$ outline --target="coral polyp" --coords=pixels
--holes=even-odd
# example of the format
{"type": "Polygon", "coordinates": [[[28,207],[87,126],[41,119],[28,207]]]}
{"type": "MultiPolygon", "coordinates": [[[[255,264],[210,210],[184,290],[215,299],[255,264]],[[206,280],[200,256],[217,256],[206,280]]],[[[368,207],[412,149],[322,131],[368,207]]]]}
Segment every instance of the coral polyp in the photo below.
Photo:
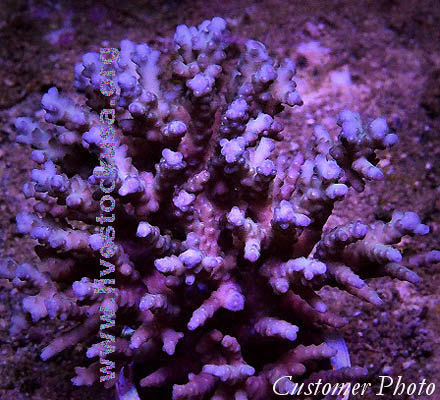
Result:
{"type": "MultiPolygon", "coordinates": [[[[348,320],[331,312],[318,292],[325,286],[333,286],[380,307],[383,301],[364,279],[386,275],[417,284],[419,277],[407,267],[439,262],[440,252],[433,251],[407,258],[395,247],[407,235],[426,235],[430,230],[414,212],[394,211],[390,220],[368,224],[358,220],[329,229],[325,226],[337,203],[354,191],[362,192],[367,182],[385,178],[378,164],[381,152],[399,141],[383,116],[366,122],[358,113],[343,109],[338,116],[339,133],[332,134],[322,125],[315,126],[306,147],[295,149],[288,146],[293,135],[280,119],[282,111],[303,105],[294,80],[295,63],[287,58],[277,62],[262,43],[252,40],[242,41],[231,35],[223,18],[212,18],[195,27],[178,26],[172,44],[159,50],[123,39],[114,66],[114,125],[108,136],[114,164],[110,172],[102,161],[102,109],[109,109],[109,99],[101,94],[106,65],[98,53],[86,53],[75,68],[75,95],[69,96],[52,87],[42,98],[43,121],[20,116],[16,121],[17,141],[33,147],[32,158],[37,164],[23,190],[33,210],[17,214],[17,230],[37,240],[36,251],[41,261],[38,265],[8,263],[0,266],[0,275],[26,294],[21,307],[33,322],[17,318],[12,322],[14,331],[46,318],[74,321],[75,327],[55,338],[40,354],[44,361],[81,342],[88,343],[89,365],[75,368],[74,385],[91,385],[99,380],[103,353],[116,365],[115,376],[105,382],[110,387],[124,380],[124,369],[134,372],[135,385],[144,398],[256,400],[274,397],[273,385],[281,376],[292,376],[298,381],[352,382],[366,375],[365,368],[336,365],[337,348],[328,338],[348,320]],[[104,218],[99,200],[107,186],[113,185],[113,218],[104,218]],[[114,272],[115,290],[111,293],[102,287],[102,265],[114,272]],[[113,227],[112,251],[102,262],[102,247],[110,233],[99,228],[113,227]],[[98,336],[106,321],[106,341],[98,336]],[[115,313],[115,325],[108,317],[115,313]]],[[[292,382],[285,381],[284,392],[293,390],[292,382]]]]}

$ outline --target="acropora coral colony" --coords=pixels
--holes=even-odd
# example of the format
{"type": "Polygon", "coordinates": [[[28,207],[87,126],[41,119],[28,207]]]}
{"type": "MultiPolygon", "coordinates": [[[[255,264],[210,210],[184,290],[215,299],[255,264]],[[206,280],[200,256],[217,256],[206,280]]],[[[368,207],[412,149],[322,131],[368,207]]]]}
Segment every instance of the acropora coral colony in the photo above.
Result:
{"type": "MultiPolygon", "coordinates": [[[[353,382],[366,374],[364,367],[340,367],[331,362],[338,350],[325,339],[348,320],[329,311],[317,292],[326,285],[344,290],[375,305],[381,305],[381,298],[363,279],[385,275],[415,283],[420,278],[407,268],[440,261],[438,250],[405,258],[395,246],[406,235],[426,235],[429,230],[414,212],[394,212],[389,222],[378,221],[369,225],[357,220],[328,230],[323,229],[337,202],[345,198],[351,188],[362,192],[367,181],[383,179],[377,152],[398,142],[383,116],[364,123],[358,113],[344,110],[338,116],[339,134],[335,139],[322,125],[316,126],[304,152],[289,146],[292,135],[276,117],[283,109],[303,104],[294,83],[295,63],[291,60],[274,61],[263,44],[255,40],[242,41],[231,35],[223,18],[212,18],[195,27],[178,26],[171,45],[161,51],[123,39],[115,69],[115,120],[112,132],[114,175],[102,168],[100,111],[109,106],[109,99],[100,93],[103,63],[98,53],[86,53],[75,69],[75,87],[78,93],[70,97],[52,87],[42,98],[41,121],[25,117],[16,118],[17,142],[33,146],[32,159],[41,167],[32,171],[23,191],[33,210],[16,216],[18,232],[36,239],[39,265],[2,263],[0,277],[10,279],[10,287],[25,293],[22,307],[35,324],[46,318],[74,321],[75,327],[55,338],[40,354],[44,361],[79,343],[90,343],[86,353],[91,365],[75,369],[74,385],[90,385],[99,381],[102,355],[115,362],[117,374],[105,384],[113,387],[129,368],[142,395],[168,399],[267,399],[273,397],[272,384],[282,376],[293,376],[293,381],[353,382]],[[100,253],[104,241],[111,241],[114,247],[105,265],[114,266],[115,293],[102,290],[100,253]],[[114,185],[113,221],[102,225],[100,182],[106,187],[114,185]],[[103,307],[116,312],[116,323],[108,329],[106,339],[98,339],[103,307]],[[103,235],[99,227],[112,225],[114,237],[103,235]]],[[[14,315],[10,332],[18,332],[30,323],[23,315],[14,315]]]]}

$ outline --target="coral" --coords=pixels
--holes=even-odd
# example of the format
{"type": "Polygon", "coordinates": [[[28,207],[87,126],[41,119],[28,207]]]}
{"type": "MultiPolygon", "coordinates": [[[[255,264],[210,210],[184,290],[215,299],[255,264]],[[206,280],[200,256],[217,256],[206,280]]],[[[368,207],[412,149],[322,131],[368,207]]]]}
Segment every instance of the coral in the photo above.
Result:
{"type": "Polygon", "coordinates": [[[16,119],[17,142],[32,146],[32,160],[39,164],[23,189],[34,211],[17,214],[17,231],[36,239],[40,265],[1,263],[0,275],[25,294],[22,306],[33,322],[15,317],[11,333],[46,318],[68,320],[75,326],[52,341],[40,354],[44,361],[81,342],[87,343],[88,367],[76,367],[74,385],[90,385],[99,380],[103,356],[108,355],[107,366],[115,361],[116,373],[105,385],[124,387],[124,369],[135,373],[137,387],[146,398],[201,399],[266,399],[272,396],[272,385],[284,374],[303,381],[314,378],[345,381],[360,379],[367,371],[359,367],[332,369],[337,349],[327,337],[348,320],[330,312],[318,292],[325,285],[336,287],[378,306],[383,302],[364,279],[385,275],[417,283],[420,277],[407,268],[440,261],[438,250],[405,258],[396,246],[405,235],[426,235],[429,229],[414,212],[394,212],[389,222],[378,221],[369,225],[357,220],[329,230],[324,227],[336,204],[352,190],[363,191],[366,182],[385,178],[378,164],[380,152],[398,142],[383,116],[365,123],[357,113],[346,110],[339,113],[340,132],[335,139],[321,124],[314,128],[312,140],[304,151],[286,149],[285,142],[292,136],[278,118],[283,109],[303,104],[294,83],[295,65],[289,58],[276,63],[262,43],[250,40],[243,45],[230,36],[224,19],[215,18],[196,27],[177,26],[172,47],[161,51],[123,39],[114,67],[114,121],[104,130],[107,146],[102,145],[102,125],[112,117],[101,113],[113,104],[101,92],[111,72],[106,61],[96,53],[86,53],[75,69],[75,98],[51,88],[43,97],[44,122],[25,117],[16,119]]]}

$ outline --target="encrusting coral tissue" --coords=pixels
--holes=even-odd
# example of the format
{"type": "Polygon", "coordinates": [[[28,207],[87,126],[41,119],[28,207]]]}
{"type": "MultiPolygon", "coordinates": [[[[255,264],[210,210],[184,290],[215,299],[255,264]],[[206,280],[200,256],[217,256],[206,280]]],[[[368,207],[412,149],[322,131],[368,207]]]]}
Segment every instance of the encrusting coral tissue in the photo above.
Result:
{"type": "Polygon", "coordinates": [[[399,141],[382,116],[366,123],[357,112],[343,110],[338,116],[339,134],[335,137],[319,124],[303,152],[284,145],[289,135],[277,116],[286,108],[303,104],[294,83],[295,65],[291,59],[275,61],[261,42],[250,40],[242,42],[230,34],[223,18],[212,18],[195,27],[178,26],[171,45],[161,51],[123,39],[115,69],[114,177],[114,255],[107,261],[115,266],[115,293],[96,290],[100,276],[99,250],[104,239],[100,233],[100,178],[108,185],[111,178],[100,168],[100,112],[110,100],[100,93],[102,62],[98,53],[86,53],[75,69],[75,96],[69,96],[52,87],[42,99],[44,122],[21,116],[16,121],[17,142],[33,146],[32,159],[41,166],[33,170],[23,190],[33,210],[16,215],[18,232],[37,239],[36,252],[41,261],[38,265],[2,263],[0,275],[25,294],[21,308],[31,317],[13,316],[11,333],[47,318],[74,321],[74,328],[57,336],[41,353],[44,361],[79,343],[88,344],[89,365],[75,368],[74,385],[90,385],[100,380],[100,355],[105,351],[116,366],[115,377],[104,383],[108,386],[121,386],[129,369],[136,389],[145,398],[252,400],[273,398],[273,385],[281,376],[292,376],[279,391],[289,392],[294,382],[352,382],[363,378],[365,368],[339,364],[333,331],[347,323],[347,319],[330,312],[318,293],[323,286],[333,286],[376,305],[383,304],[379,296],[363,279],[386,275],[417,284],[419,277],[406,267],[439,262],[440,252],[432,251],[405,258],[395,246],[406,235],[426,235],[430,230],[414,212],[393,212],[391,220],[366,224],[359,220],[330,229],[323,229],[336,204],[352,190],[362,192],[367,181],[383,179],[377,151],[386,149],[399,141]],[[108,305],[110,296],[115,297],[116,324],[109,329],[108,342],[100,341],[98,332],[102,323],[100,307],[108,305]],[[116,351],[108,353],[109,340],[116,351]]]}

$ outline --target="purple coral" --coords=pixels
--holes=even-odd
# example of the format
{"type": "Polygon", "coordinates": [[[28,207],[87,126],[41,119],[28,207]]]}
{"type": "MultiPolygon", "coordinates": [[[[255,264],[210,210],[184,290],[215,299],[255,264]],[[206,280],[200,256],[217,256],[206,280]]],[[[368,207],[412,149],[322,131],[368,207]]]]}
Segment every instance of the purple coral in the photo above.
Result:
{"type": "MultiPolygon", "coordinates": [[[[114,146],[115,182],[115,250],[110,260],[116,274],[115,305],[99,282],[99,251],[104,241],[95,222],[99,220],[99,179],[105,180],[112,174],[98,166],[100,113],[106,102],[100,92],[102,63],[98,54],[88,53],[75,68],[75,87],[85,98],[85,104],[78,103],[52,87],[42,99],[46,122],[20,118],[16,119],[17,141],[33,147],[32,159],[42,167],[34,170],[23,192],[31,199],[34,211],[17,215],[17,230],[39,240],[36,249],[42,265],[0,266],[0,277],[10,279],[15,287],[33,286],[38,293],[24,298],[23,307],[35,323],[44,317],[76,320],[76,328],[54,339],[40,354],[44,360],[81,341],[91,340],[86,356],[95,360],[111,341],[114,351],[108,357],[116,362],[117,374],[107,384],[111,386],[124,379],[124,368],[135,367],[146,397],[159,393],[172,399],[266,399],[272,395],[272,385],[282,376],[336,378],[330,366],[336,350],[323,341],[327,327],[341,327],[347,320],[329,312],[318,292],[324,285],[335,286],[379,306],[383,301],[364,279],[385,274],[416,283],[419,278],[404,265],[439,262],[438,251],[405,260],[395,245],[406,235],[425,235],[429,230],[414,212],[395,212],[388,223],[378,221],[370,226],[357,221],[327,231],[323,228],[336,203],[347,195],[350,187],[362,192],[366,181],[383,179],[376,151],[386,149],[398,141],[382,117],[365,124],[358,114],[344,109],[337,120],[341,130],[335,141],[322,125],[315,127],[313,141],[307,151],[277,155],[284,138],[284,127],[276,117],[285,108],[303,104],[293,79],[296,65],[288,58],[277,64],[262,43],[250,40],[241,49],[230,39],[224,19],[215,18],[196,27],[178,26],[172,48],[162,53],[145,45],[122,40],[116,68],[116,120],[111,137],[114,146]],[[105,342],[93,344],[101,323],[99,310],[103,308],[117,314],[116,324],[105,342]]],[[[94,361],[86,368],[77,368],[74,385],[90,385],[99,378],[99,361],[94,361]]],[[[360,368],[337,370],[340,381],[356,380],[366,372],[360,368]]]]}

